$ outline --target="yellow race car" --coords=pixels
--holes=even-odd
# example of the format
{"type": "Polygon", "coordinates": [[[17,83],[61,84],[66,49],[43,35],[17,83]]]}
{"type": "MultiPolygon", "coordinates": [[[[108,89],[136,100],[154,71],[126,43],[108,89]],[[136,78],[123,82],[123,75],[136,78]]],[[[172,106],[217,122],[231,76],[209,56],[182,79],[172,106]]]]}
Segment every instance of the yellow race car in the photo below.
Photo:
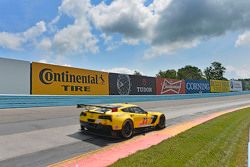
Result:
{"type": "Polygon", "coordinates": [[[141,108],[136,105],[124,103],[120,103],[118,104],[113,104],[100,106],[96,105],[92,105],[78,104],[76,108],[84,108],[80,115],[80,120],[81,130],[84,132],[91,132],[100,135],[108,135],[113,137],[117,137],[130,138],[132,137],[134,133],[147,130],[152,128],[161,129],[165,128],[165,114],[158,112],[149,112],[145,111],[141,108]]]}

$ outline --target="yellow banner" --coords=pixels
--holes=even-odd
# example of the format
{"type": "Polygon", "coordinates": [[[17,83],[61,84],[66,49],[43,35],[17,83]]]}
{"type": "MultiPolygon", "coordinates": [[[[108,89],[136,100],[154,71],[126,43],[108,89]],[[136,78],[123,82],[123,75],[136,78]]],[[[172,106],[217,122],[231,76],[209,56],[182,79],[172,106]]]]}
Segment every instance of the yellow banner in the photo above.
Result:
{"type": "Polygon", "coordinates": [[[230,90],[230,86],[229,81],[221,80],[210,80],[211,93],[212,92],[229,92],[230,90]]]}
{"type": "Polygon", "coordinates": [[[108,73],[96,71],[81,69],[69,67],[60,66],[47,64],[32,62],[32,94],[55,95],[109,95],[109,82],[108,73]]]}

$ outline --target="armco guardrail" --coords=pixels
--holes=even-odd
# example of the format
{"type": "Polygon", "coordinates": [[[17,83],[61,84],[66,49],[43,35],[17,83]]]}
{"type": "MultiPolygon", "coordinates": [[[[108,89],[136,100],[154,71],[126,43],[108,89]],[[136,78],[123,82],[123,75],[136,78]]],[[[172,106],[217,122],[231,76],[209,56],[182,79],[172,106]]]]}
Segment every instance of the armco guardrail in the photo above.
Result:
{"type": "Polygon", "coordinates": [[[243,92],[218,93],[197,94],[193,94],[171,95],[160,95],[162,96],[154,95],[150,95],[140,96],[142,95],[128,96],[43,96],[25,95],[21,96],[17,95],[0,95],[0,108],[23,108],[35,107],[58,106],[70,106],[75,105],[79,103],[94,104],[108,103],[131,102],[155,101],[166,100],[179,100],[183,99],[204,98],[211,97],[230,96],[246,94],[250,94],[250,91],[245,91],[243,92]]]}

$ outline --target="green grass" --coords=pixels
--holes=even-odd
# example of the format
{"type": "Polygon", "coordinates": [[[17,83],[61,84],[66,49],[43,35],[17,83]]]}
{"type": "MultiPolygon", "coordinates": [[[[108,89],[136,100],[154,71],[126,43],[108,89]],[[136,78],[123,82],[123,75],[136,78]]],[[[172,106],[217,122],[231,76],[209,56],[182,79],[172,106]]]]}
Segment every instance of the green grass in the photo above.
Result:
{"type": "Polygon", "coordinates": [[[247,167],[247,153],[248,135],[248,131],[250,124],[250,108],[249,108],[221,116],[208,122],[195,127],[170,139],[166,140],[155,146],[153,146],[146,150],[140,151],[126,158],[120,160],[111,166],[117,167],[124,166],[128,167],[132,166],[151,167],[185,167],[247,167]]]}

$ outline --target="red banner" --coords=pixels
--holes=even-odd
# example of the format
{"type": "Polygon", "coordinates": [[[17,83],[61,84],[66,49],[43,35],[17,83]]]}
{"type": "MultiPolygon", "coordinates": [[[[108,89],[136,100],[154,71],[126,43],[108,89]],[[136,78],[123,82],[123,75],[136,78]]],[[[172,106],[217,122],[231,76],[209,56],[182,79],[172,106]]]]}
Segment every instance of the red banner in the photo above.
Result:
{"type": "Polygon", "coordinates": [[[183,80],[179,80],[163,78],[156,78],[156,89],[157,95],[168,94],[185,94],[185,81],[183,80]]]}

